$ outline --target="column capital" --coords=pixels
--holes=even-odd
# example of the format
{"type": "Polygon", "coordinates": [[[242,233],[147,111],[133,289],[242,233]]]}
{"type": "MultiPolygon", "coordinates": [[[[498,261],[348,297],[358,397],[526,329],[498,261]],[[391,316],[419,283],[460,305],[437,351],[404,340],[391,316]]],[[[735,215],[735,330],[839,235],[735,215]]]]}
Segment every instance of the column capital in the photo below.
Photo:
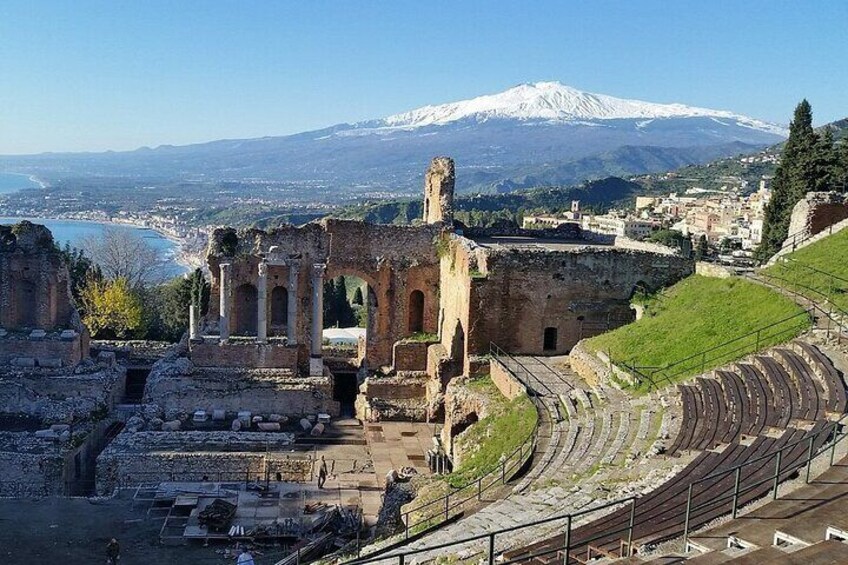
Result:
{"type": "Polygon", "coordinates": [[[258,268],[258,273],[259,277],[266,277],[268,272],[268,264],[264,261],[263,261],[259,263],[258,268]]]}
{"type": "Polygon", "coordinates": [[[312,274],[313,278],[320,278],[324,276],[326,269],[326,263],[316,263],[312,265],[312,274]]]}

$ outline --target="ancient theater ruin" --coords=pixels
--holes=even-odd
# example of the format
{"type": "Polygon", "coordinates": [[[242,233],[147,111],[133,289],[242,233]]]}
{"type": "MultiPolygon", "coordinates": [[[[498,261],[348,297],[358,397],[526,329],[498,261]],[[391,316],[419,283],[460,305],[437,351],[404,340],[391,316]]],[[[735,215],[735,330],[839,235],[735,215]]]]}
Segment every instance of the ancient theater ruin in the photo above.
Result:
{"type": "Polygon", "coordinates": [[[71,301],[69,272],[48,231],[44,226],[23,222],[13,226],[0,226],[0,470],[0,496],[63,494],[85,494],[93,487],[95,458],[105,441],[109,427],[115,423],[112,413],[123,392],[123,369],[114,365],[114,358],[107,355],[95,360],[90,358],[88,333],[71,301]]]}

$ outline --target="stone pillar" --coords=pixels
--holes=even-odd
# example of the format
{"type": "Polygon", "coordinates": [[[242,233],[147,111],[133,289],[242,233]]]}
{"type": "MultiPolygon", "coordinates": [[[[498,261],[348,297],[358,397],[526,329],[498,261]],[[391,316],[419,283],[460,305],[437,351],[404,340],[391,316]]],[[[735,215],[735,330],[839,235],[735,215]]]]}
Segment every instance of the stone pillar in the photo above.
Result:
{"type": "Polygon", "coordinates": [[[198,307],[192,303],[189,308],[189,336],[192,341],[198,339],[198,317],[198,307]]]}
{"type": "Polygon", "coordinates": [[[219,307],[220,312],[219,317],[219,334],[221,342],[225,342],[229,339],[230,305],[231,281],[231,264],[227,263],[220,264],[220,271],[219,292],[220,296],[219,307]]]}
{"type": "Polygon", "coordinates": [[[296,334],[297,318],[298,314],[297,310],[298,302],[298,286],[299,264],[293,261],[289,266],[289,273],[287,299],[287,341],[288,345],[296,345],[297,341],[296,334]]]}
{"type": "Polygon", "coordinates": [[[258,267],[257,296],[257,337],[259,342],[263,343],[267,342],[267,263],[261,262],[258,267]]]}
{"type": "Polygon", "coordinates": [[[311,343],[310,376],[320,376],[323,372],[322,352],[323,332],[323,278],[326,266],[323,264],[313,264],[311,281],[313,293],[312,296],[312,305],[313,307],[311,325],[311,343]]]}

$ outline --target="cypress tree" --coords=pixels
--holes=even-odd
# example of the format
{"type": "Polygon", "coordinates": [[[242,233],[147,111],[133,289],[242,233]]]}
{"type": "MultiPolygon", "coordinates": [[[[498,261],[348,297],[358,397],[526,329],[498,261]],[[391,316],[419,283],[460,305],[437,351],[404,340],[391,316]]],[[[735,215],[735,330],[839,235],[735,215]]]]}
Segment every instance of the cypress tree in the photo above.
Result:
{"type": "Polygon", "coordinates": [[[762,241],[756,255],[764,261],[779,249],[787,236],[790,218],[793,207],[809,191],[825,189],[828,179],[822,175],[821,157],[819,153],[822,148],[822,143],[812,127],[812,112],[810,104],[805,99],[797,105],[790,127],[789,136],[784,146],[780,163],[772,183],[772,197],[766,209],[762,241]]]}
{"type": "Polygon", "coordinates": [[[358,305],[363,305],[364,301],[362,290],[361,286],[357,286],[357,287],[354,293],[352,303],[358,305]]]}
{"type": "Polygon", "coordinates": [[[324,328],[328,328],[336,326],[337,322],[336,311],[335,307],[336,287],[334,279],[324,280],[323,297],[323,324],[324,328]]]}

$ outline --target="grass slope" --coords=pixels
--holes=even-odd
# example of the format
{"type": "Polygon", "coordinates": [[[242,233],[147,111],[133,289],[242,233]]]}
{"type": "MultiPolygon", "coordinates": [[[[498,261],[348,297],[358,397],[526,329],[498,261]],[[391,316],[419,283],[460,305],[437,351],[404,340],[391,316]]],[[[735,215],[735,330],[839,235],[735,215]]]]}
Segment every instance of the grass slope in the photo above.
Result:
{"type": "Polygon", "coordinates": [[[843,230],[786,256],[787,261],[782,261],[760,272],[763,276],[770,277],[772,282],[789,289],[794,289],[821,305],[827,297],[841,310],[848,312],[848,230],[843,230]]]}
{"type": "MultiPolygon", "coordinates": [[[[761,348],[785,341],[801,332],[809,323],[801,317],[780,325],[775,330],[762,332],[759,337],[750,334],[762,327],[800,313],[804,310],[779,294],[764,287],[738,278],[718,279],[695,275],[680,282],[661,294],[649,298],[645,303],[645,314],[639,321],[588,340],[589,349],[609,353],[615,362],[637,367],[645,374],[670,366],[664,373],[676,381],[701,372],[702,367],[707,370],[735,360],[747,354],[758,343],[761,348]],[[702,359],[701,352],[717,347],[702,359]],[[741,338],[728,345],[721,345],[736,338],[741,338]],[[697,355],[694,360],[680,362],[697,355]]],[[[649,390],[648,383],[643,383],[635,389],[641,391],[649,390]]]]}

